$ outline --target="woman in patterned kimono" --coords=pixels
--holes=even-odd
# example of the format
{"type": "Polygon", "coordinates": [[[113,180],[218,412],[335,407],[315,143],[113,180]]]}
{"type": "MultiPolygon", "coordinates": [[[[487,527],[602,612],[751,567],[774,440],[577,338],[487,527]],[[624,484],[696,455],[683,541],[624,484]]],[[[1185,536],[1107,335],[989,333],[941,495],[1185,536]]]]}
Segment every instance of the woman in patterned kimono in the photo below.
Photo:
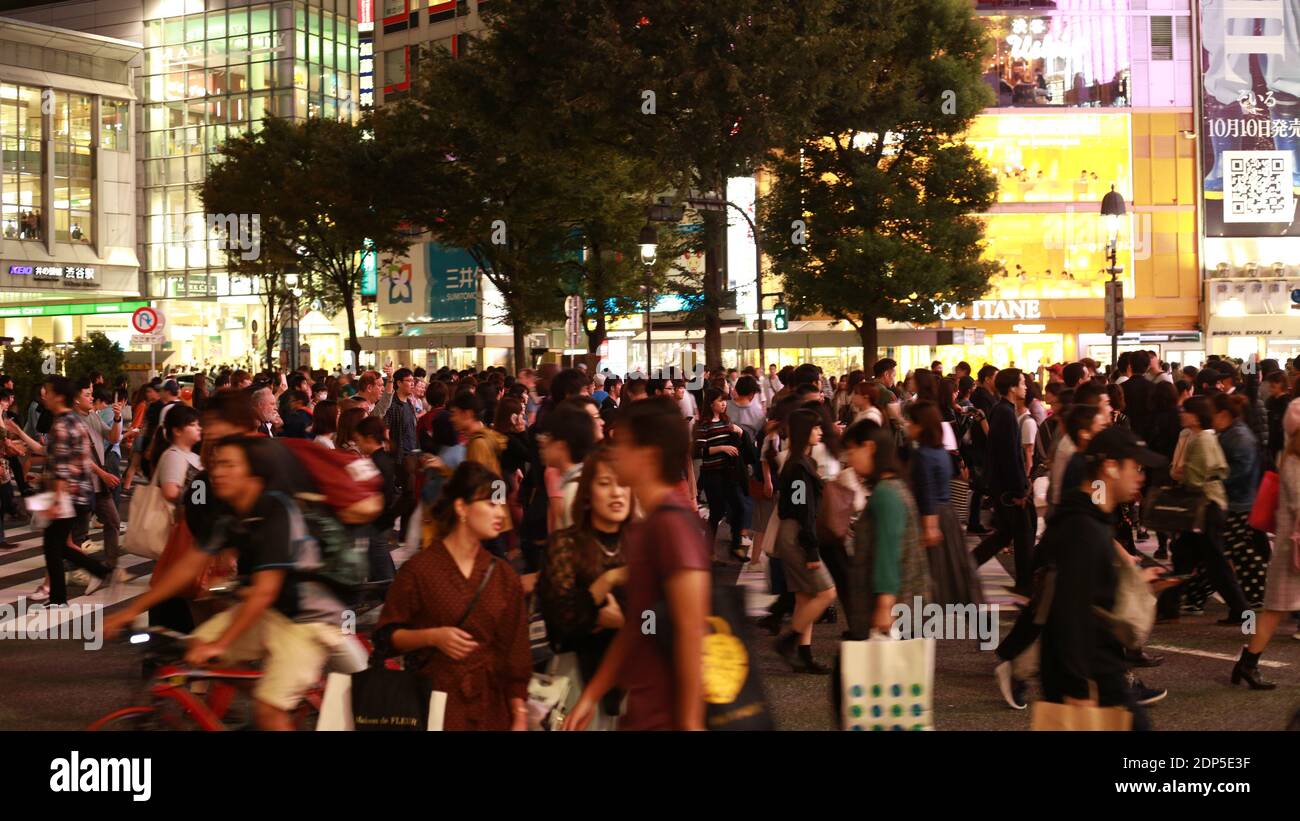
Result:
{"type": "Polygon", "coordinates": [[[376,637],[377,643],[400,653],[415,653],[411,667],[430,679],[434,689],[447,694],[444,730],[527,730],[526,695],[532,670],[524,595],[519,578],[509,564],[484,550],[481,542],[500,536],[507,517],[504,493],[497,493],[501,479],[478,463],[464,462],[451,475],[432,511],[442,536],[401,566],[388,593],[376,637]]]}

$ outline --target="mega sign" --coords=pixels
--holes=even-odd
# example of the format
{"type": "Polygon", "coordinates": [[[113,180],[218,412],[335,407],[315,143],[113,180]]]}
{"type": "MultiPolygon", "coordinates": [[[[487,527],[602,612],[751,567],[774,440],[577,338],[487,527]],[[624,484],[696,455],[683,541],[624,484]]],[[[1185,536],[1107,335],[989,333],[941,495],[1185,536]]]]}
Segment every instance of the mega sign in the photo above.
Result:
{"type": "Polygon", "coordinates": [[[1040,300],[1032,299],[1020,300],[979,300],[968,306],[945,303],[939,306],[938,313],[941,320],[948,321],[973,320],[1008,320],[1037,319],[1041,318],[1040,300]]]}

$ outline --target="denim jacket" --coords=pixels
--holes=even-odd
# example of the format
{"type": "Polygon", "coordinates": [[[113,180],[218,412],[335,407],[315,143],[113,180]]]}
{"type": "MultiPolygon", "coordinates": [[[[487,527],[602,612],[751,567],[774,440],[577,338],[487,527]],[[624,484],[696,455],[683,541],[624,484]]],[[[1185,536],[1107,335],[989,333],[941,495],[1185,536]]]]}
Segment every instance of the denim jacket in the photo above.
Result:
{"type": "Polygon", "coordinates": [[[1260,481],[1261,464],[1259,443],[1255,435],[1242,419],[1237,420],[1218,434],[1219,442],[1229,466],[1229,474],[1224,483],[1228,499],[1228,511],[1235,513],[1249,512],[1252,508],[1260,481]]]}

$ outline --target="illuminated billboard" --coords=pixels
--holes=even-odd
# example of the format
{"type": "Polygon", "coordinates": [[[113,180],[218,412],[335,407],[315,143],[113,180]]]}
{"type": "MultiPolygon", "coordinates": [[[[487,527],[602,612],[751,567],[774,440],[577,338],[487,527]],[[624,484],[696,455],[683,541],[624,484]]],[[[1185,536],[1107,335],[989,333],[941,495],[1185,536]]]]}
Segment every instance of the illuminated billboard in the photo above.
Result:
{"type": "Polygon", "coordinates": [[[1300,236],[1296,210],[1296,192],[1300,190],[1300,27],[1300,0],[1263,0],[1229,3],[1222,0],[1201,0],[1202,95],[1201,150],[1204,176],[1202,182],[1205,234],[1210,237],[1300,236]]]}
{"type": "Polygon", "coordinates": [[[1126,114],[1067,113],[982,115],[975,119],[966,135],[966,140],[998,178],[998,201],[1007,203],[1054,202],[1077,202],[1098,203],[1113,184],[1127,201],[1132,201],[1132,178],[1130,117],[1126,114]]]}

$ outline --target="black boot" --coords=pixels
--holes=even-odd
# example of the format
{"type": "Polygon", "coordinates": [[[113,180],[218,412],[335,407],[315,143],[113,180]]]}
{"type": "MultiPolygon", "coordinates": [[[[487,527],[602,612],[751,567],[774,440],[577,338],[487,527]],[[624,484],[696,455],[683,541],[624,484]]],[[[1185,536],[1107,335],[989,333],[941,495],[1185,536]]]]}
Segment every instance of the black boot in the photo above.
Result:
{"type": "Polygon", "coordinates": [[[1261,654],[1255,653],[1250,653],[1247,647],[1243,647],[1241,655],[1233,669],[1231,679],[1232,684],[1237,685],[1244,679],[1251,690],[1271,690],[1276,688],[1276,684],[1263,679],[1258,669],[1258,665],[1261,654]]]}
{"type": "Polygon", "coordinates": [[[825,675],[830,673],[830,668],[823,666],[816,662],[811,653],[811,645],[799,645],[798,650],[799,658],[803,665],[800,672],[821,675],[825,675]]]}
{"type": "Polygon", "coordinates": [[[793,632],[790,632],[776,639],[774,646],[776,651],[791,667],[794,671],[799,671],[801,667],[799,657],[796,653],[796,648],[798,645],[798,635],[793,632]]]}

